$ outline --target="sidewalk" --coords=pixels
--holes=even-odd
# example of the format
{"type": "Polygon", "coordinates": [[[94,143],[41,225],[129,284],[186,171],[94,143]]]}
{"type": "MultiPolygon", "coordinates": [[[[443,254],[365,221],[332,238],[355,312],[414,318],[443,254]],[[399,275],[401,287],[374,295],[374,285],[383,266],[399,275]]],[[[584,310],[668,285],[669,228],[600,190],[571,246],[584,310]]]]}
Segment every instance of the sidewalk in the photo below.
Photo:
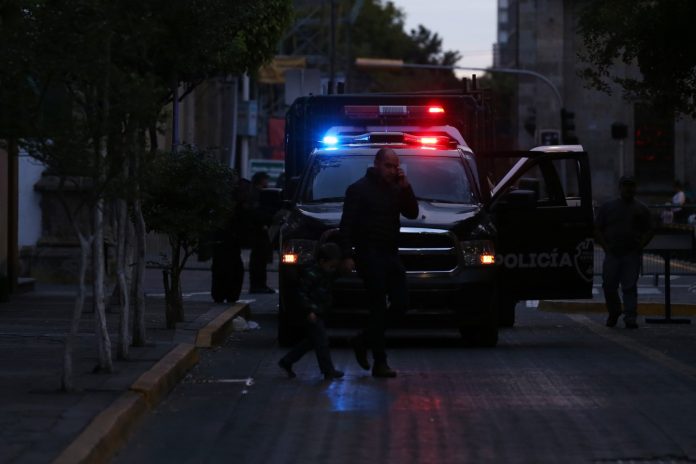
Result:
{"type": "MultiPolygon", "coordinates": [[[[595,277],[593,285],[593,295],[592,299],[570,300],[551,300],[522,302],[528,307],[538,308],[543,311],[564,312],[568,313],[575,312],[594,312],[603,313],[607,312],[601,282],[601,277],[595,277]]],[[[696,316],[696,278],[689,276],[672,276],[670,283],[670,298],[673,317],[691,317],[696,316]]],[[[638,282],[638,316],[665,316],[665,283],[664,276],[660,276],[658,286],[654,286],[654,276],[642,276],[638,282]]]]}
{"type": "MultiPolygon", "coordinates": [[[[108,411],[117,410],[126,393],[134,396],[143,412],[167,392],[197,361],[197,344],[215,343],[231,330],[231,318],[243,312],[248,313],[249,304],[231,306],[214,304],[209,297],[210,274],[202,265],[200,270],[186,271],[182,279],[184,292],[185,322],[178,325],[177,330],[165,329],[164,302],[162,297],[161,270],[148,269],[146,279],[147,306],[146,319],[148,343],[145,347],[131,348],[129,360],[119,361],[114,357],[114,372],[109,374],[93,372],[97,362],[96,339],[94,335],[94,317],[89,299],[86,305],[74,354],[75,392],[67,393],[59,391],[64,339],[72,315],[75,286],[38,284],[32,293],[12,295],[10,301],[0,304],[0,463],[52,463],[66,448],[84,435],[108,411]]],[[[118,315],[113,307],[107,314],[113,352],[117,343],[118,315]]],[[[274,280],[269,272],[269,284],[274,285],[274,280]]],[[[250,298],[244,292],[241,298],[250,298]]]]}

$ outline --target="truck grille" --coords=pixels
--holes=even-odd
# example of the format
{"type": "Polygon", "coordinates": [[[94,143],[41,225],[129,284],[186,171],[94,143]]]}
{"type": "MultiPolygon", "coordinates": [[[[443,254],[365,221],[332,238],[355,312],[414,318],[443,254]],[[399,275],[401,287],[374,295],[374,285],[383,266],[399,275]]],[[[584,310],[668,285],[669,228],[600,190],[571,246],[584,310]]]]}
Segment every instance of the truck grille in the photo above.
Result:
{"type": "Polygon", "coordinates": [[[448,231],[436,229],[416,228],[405,228],[401,228],[399,243],[399,254],[407,272],[412,273],[435,272],[452,272],[457,266],[458,262],[454,240],[448,231]]]}

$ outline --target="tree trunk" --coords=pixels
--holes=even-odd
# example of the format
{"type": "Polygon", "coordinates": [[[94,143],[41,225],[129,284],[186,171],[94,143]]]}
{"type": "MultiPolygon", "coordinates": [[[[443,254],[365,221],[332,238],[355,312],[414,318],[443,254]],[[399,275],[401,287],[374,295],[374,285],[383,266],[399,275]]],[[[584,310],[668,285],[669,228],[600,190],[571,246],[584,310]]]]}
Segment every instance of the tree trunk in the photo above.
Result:
{"type": "Polygon", "coordinates": [[[133,336],[133,346],[144,346],[146,343],[146,333],[145,318],[146,304],[144,288],[146,241],[146,227],[142,211],[142,207],[140,198],[136,197],[133,204],[133,214],[135,237],[135,266],[133,272],[132,284],[133,288],[132,294],[135,302],[133,336]]]}
{"type": "Polygon", "coordinates": [[[182,270],[177,267],[174,267],[171,277],[172,279],[172,284],[171,288],[173,300],[173,317],[176,322],[184,322],[184,313],[182,292],[181,283],[181,272],[182,270]]]}
{"type": "Polygon", "coordinates": [[[181,241],[170,238],[170,242],[172,251],[172,255],[169,268],[163,272],[166,306],[166,324],[168,329],[174,329],[177,322],[183,322],[184,318],[183,302],[181,286],[181,273],[183,269],[181,254],[181,241]]]}
{"type": "MultiPolygon", "coordinates": [[[[86,289],[85,280],[90,249],[90,241],[81,234],[78,234],[80,245],[80,258],[78,280],[79,284],[74,306],[70,329],[65,340],[63,360],[63,370],[61,380],[61,390],[68,392],[74,390],[73,373],[73,355],[75,343],[78,336],[79,328],[85,301],[86,289]]],[[[74,225],[75,229],[78,226],[74,225]]]]}
{"type": "Polygon", "coordinates": [[[99,356],[99,369],[106,372],[112,372],[113,366],[111,351],[111,344],[106,319],[104,281],[105,275],[104,266],[105,262],[104,255],[104,227],[103,212],[104,202],[101,198],[96,203],[93,209],[93,221],[94,239],[92,244],[93,252],[93,292],[95,316],[95,332],[98,340],[99,356]]]}
{"type": "MultiPolygon", "coordinates": [[[[142,146],[137,142],[131,146],[129,164],[130,176],[135,182],[135,188],[132,205],[132,215],[134,235],[135,261],[132,276],[132,284],[131,296],[134,301],[133,334],[133,346],[146,346],[146,331],[145,318],[146,304],[144,288],[144,281],[146,265],[146,226],[142,211],[140,175],[143,153],[142,146]]],[[[137,140],[143,140],[142,134],[137,140]]]]}
{"type": "Polygon", "coordinates": [[[126,258],[127,254],[129,229],[128,212],[127,202],[123,200],[116,201],[117,209],[117,235],[116,262],[117,284],[119,292],[120,313],[119,324],[119,334],[117,346],[117,359],[128,359],[130,340],[129,320],[130,306],[129,289],[127,275],[127,263],[126,258]]]}

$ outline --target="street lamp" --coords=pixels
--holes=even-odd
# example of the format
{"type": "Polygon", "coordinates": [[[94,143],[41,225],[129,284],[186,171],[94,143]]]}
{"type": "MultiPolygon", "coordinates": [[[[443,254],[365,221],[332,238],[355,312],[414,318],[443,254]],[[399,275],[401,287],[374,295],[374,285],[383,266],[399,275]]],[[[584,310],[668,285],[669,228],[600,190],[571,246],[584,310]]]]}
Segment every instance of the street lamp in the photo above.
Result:
{"type": "Polygon", "coordinates": [[[388,59],[356,58],[355,65],[363,67],[400,68],[427,69],[479,71],[499,73],[525,75],[532,76],[541,80],[551,88],[558,102],[560,108],[563,108],[563,101],[560,93],[557,88],[550,79],[543,75],[534,71],[524,69],[512,68],[489,68],[471,67],[408,63],[404,63],[403,60],[388,59]]]}

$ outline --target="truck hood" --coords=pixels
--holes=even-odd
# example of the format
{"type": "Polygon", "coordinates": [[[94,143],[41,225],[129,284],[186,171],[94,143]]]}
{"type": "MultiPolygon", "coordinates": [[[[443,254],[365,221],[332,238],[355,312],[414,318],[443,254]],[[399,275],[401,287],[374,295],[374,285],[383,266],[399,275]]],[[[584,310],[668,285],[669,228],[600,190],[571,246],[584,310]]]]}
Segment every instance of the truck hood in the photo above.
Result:
{"type": "MultiPolygon", "coordinates": [[[[423,227],[453,229],[457,224],[468,220],[480,213],[481,209],[480,205],[442,203],[419,200],[419,218],[412,220],[401,217],[401,225],[407,227],[423,227]]],[[[322,223],[328,227],[338,227],[342,213],[343,202],[333,202],[331,203],[309,204],[298,204],[295,212],[305,217],[322,223]]]]}

